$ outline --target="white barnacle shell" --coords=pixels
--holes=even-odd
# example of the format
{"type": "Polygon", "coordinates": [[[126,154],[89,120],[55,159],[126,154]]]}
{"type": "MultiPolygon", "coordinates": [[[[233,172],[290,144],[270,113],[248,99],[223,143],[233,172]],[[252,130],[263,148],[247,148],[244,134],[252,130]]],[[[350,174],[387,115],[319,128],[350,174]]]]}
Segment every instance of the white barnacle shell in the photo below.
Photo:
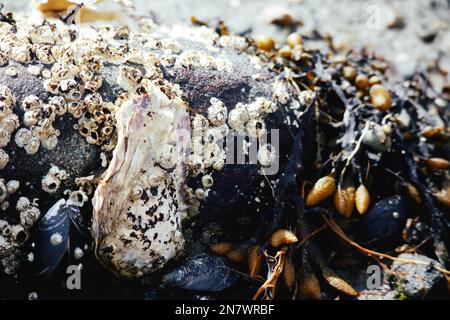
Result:
{"type": "Polygon", "coordinates": [[[253,138],[259,138],[263,136],[266,132],[266,129],[264,121],[260,119],[252,119],[246,123],[246,130],[249,136],[253,138]]]}
{"type": "Polygon", "coordinates": [[[84,255],[84,253],[82,249],[78,247],[77,246],[74,250],[74,258],[77,260],[81,259],[84,255]]]}
{"type": "Polygon", "coordinates": [[[135,90],[137,86],[142,79],[143,76],[141,71],[135,68],[126,66],[120,66],[119,69],[119,75],[117,79],[117,82],[120,87],[127,91],[131,91],[135,90]]]}
{"type": "Polygon", "coordinates": [[[49,99],[48,104],[49,108],[54,111],[56,115],[60,116],[65,114],[67,111],[67,105],[65,99],[61,96],[54,96],[49,99]]]}
{"type": "Polygon", "coordinates": [[[315,92],[311,90],[303,90],[305,91],[301,91],[298,97],[299,99],[299,101],[302,106],[306,106],[309,105],[314,98],[315,96],[315,92]]]}
{"type": "Polygon", "coordinates": [[[10,134],[5,129],[0,127],[0,148],[2,148],[6,146],[9,143],[10,139],[10,134]]]}
{"type": "Polygon", "coordinates": [[[39,109],[42,107],[42,102],[40,98],[34,95],[29,95],[25,97],[22,102],[22,108],[25,112],[34,110],[39,109]]]}
{"type": "Polygon", "coordinates": [[[207,168],[211,166],[215,160],[221,156],[222,151],[218,144],[214,143],[210,143],[205,145],[205,147],[203,151],[203,160],[205,168],[207,168]]]}
{"type": "Polygon", "coordinates": [[[23,44],[17,44],[13,46],[12,47],[11,53],[10,55],[12,59],[20,63],[27,63],[31,62],[31,46],[28,42],[23,44]]]}
{"type": "Polygon", "coordinates": [[[4,179],[0,179],[0,203],[6,200],[8,194],[4,179]]]}
{"type": "Polygon", "coordinates": [[[31,28],[30,33],[30,39],[32,43],[37,44],[41,44],[45,43],[47,44],[51,44],[55,42],[55,36],[52,30],[48,24],[44,24],[42,25],[37,27],[31,28]]]}
{"type": "Polygon", "coordinates": [[[217,171],[219,171],[224,167],[225,163],[224,159],[222,158],[216,158],[213,163],[212,166],[213,169],[217,171]]]}
{"type": "Polygon", "coordinates": [[[42,186],[42,189],[46,192],[52,194],[56,192],[60,186],[62,180],[67,180],[68,176],[65,170],[62,170],[55,166],[53,164],[47,173],[44,177],[41,182],[42,186]]]}
{"type": "Polygon", "coordinates": [[[279,103],[283,104],[287,103],[289,100],[290,96],[287,90],[287,88],[284,82],[277,80],[279,81],[275,81],[272,86],[272,90],[279,103]]]}
{"type": "Polygon", "coordinates": [[[59,92],[61,92],[62,96],[68,101],[75,101],[80,99],[82,95],[81,89],[79,84],[76,80],[72,79],[64,79],[59,82],[59,92]]]}
{"type": "Polygon", "coordinates": [[[53,234],[50,237],[50,243],[54,246],[56,246],[62,243],[63,239],[62,235],[59,233],[57,232],[53,234]]]}
{"type": "Polygon", "coordinates": [[[7,200],[3,201],[0,205],[0,209],[3,211],[6,211],[9,207],[9,201],[5,201],[7,200]]]}
{"type": "Polygon", "coordinates": [[[211,188],[213,184],[213,179],[211,175],[204,175],[201,180],[202,182],[203,187],[206,188],[211,188]]]}
{"type": "Polygon", "coordinates": [[[2,118],[11,113],[11,109],[4,101],[0,101],[0,118],[2,118]]]}
{"type": "Polygon", "coordinates": [[[262,116],[263,112],[264,112],[262,104],[261,105],[260,101],[256,101],[247,105],[246,106],[248,113],[251,119],[256,119],[262,116]]]}
{"type": "Polygon", "coordinates": [[[68,202],[71,204],[81,208],[88,199],[87,195],[81,190],[76,190],[78,191],[71,192],[69,198],[68,202]]]}
{"type": "Polygon", "coordinates": [[[0,235],[7,237],[11,235],[11,226],[6,220],[0,219],[0,235]]]}
{"type": "Polygon", "coordinates": [[[208,113],[208,119],[210,123],[216,126],[219,126],[224,124],[227,118],[227,109],[223,103],[223,102],[215,98],[211,98],[210,102],[211,104],[207,111],[208,113]]]}
{"type": "Polygon", "coordinates": [[[24,150],[25,150],[27,154],[32,155],[37,153],[39,149],[40,145],[40,140],[37,138],[33,136],[28,141],[24,146],[24,150]]]}
{"type": "Polygon", "coordinates": [[[28,239],[29,235],[28,231],[24,229],[24,228],[22,225],[18,224],[11,226],[11,234],[13,241],[19,245],[22,245],[28,239]]]}
{"type": "Polygon", "coordinates": [[[170,144],[166,144],[162,146],[161,151],[160,157],[158,161],[159,165],[163,168],[166,169],[170,169],[174,167],[176,163],[177,159],[176,152],[176,147],[170,144]]]}
{"type": "Polygon", "coordinates": [[[10,134],[19,127],[19,120],[18,116],[14,113],[9,113],[9,114],[4,117],[4,118],[0,120],[0,126],[10,134]]]}
{"type": "Polygon", "coordinates": [[[7,182],[6,187],[8,194],[12,194],[16,192],[19,188],[20,184],[19,181],[15,180],[11,180],[7,182]]]}
{"type": "Polygon", "coordinates": [[[16,102],[16,99],[14,95],[10,89],[7,86],[3,85],[1,86],[0,87],[0,101],[5,103],[6,106],[10,108],[14,106],[16,102]]]}
{"type": "Polygon", "coordinates": [[[0,66],[5,66],[8,62],[9,61],[8,56],[6,53],[2,52],[0,52],[0,66]]]}
{"type": "Polygon", "coordinates": [[[42,180],[42,190],[49,193],[55,193],[58,189],[61,183],[61,180],[60,180],[56,177],[52,175],[46,175],[42,180]]]}
{"type": "Polygon", "coordinates": [[[263,167],[270,167],[275,160],[276,160],[276,156],[277,156],[275,148],[271,145],[270,144],[266,144],[262,146],[259,148],[258,153],[257,159],[258,157],[258,163],[263,167]]]}
{"type": "Polygon", "coordinates": [[[202,157],[197,154],[192,154],[188,156],[187,161],[188,166],[190,174],[194,176],[195,176],[204,171],[205,167],[202,157]]]}
{"type": "Polygon", "coordinates": [[[150,168],[149,168],[145,176],[146,184],[147,182],[150,187],[157,187],[163,184],[164,183],[166,178],[167,172],[160,167],[159,166],[155,166],[150,168]]]}
{"type": "Polygon", "coordinates": [[[44,82],[44,89],[49,92],[53,94],[59,94],[59,79],[52,77],[47,79],[44,82]]]}
{"type": "Polygon", "coordinates": [[[33,206],[29,208],[20,212],[20,223],[25,229],[29,229],[38,219],[40,215],[40,211],[37,207],[33,206]]]}
{"type": "Polygon", "coordinates": [[[28,67],[27,70],[28,73],[35,76],[39,76],[41,73],[42,68],[40,66],[34,65],[32,65],[28,67]]]}
{"type": "Polygon", "coordinates": [[[0,150],[0,169],[4,169],[5,168],[9,161],[9,156],[7,152],[5,150],[1,149],[0,150]]]}
{"type": "Polygon", "coordinates": [[[240,129],[244,127],[247,121],[249,121],[250,117],[249,113],[244,104],[240,103],[238,103],[234,109],[229,112],[228,119],[228,123],[231,128],[236,129],[240,129]]]}
{"type": "Polygon", "coordinates": [[[24,119],[23,121],[26,126],[29,127],[35,126],[37,124],[41,117],[42,111],[39,109],[37,110],[26,111],[24,114],[24,119]]]}
{"type": "Polygon", "coordinates": [[[13,77],[17,76],[17,71],[16,67],[12,66],[10,66],[6,68],[5,73],[8,76],[13,77]]]}
{"type": "Polygon", "coordinates": [[[16,205],[16,210],[20,212],[21,211],[27,210],[29,208],[31,204],[28,198],[24,197],[20,197],[17,202],[16,205]]]}
{"type": "Polygon", "coordinates": [[[16,143],[18,147],[23,148],[29,141],[32,137],[32,135],[31,131],[25,128],[21,128],[16,132],[15,137],[15,143],[16,143]]]}
{"type": "Polygon", "coordinates": [[[46,149],[48,150],[52,150],[55,149],[58,143],[58,139],[56,135],[51,135],[41,141],[42,146],[46,149]]]}
{"type": "Polygon", "coordinates": [[[142,186],[137,185],[132,189],[131,198],[132,200],[136,200],[140,199],[144,191],[144,188],[143,190],[142,186]]]}
{"type": "Polygon", "coordinates": [[[51,48],[52,50],[52,46],[48,44],[41,44],[43,45],[38,45],[36,48],[35,54],[38,60],[43,64],[51,64],[55,62],[55,58],[52,53],[51,48]]]}

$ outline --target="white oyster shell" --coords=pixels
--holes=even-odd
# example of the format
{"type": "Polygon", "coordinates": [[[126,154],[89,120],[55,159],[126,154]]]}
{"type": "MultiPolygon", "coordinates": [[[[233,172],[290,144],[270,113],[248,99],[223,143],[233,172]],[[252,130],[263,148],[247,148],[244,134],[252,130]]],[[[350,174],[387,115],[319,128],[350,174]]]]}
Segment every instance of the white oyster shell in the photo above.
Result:
{"type": "Polygon", "coordinates": [[[186,152],[190,139],[190,129],[189,114],[178,97],[168,98],[157,86],[150,84],[146,95],[135,97],[124,102],[117,113],[118,142],[113,154],[113,158],[96,191],[93,200],[94,212],[93,229],[96,253],[101,262],[120,275],[131,277],[138,277],[161,268],[169,260],[178,256],[183,252],[184,240],[181,230],[181,218],[187,208],[183,193],[187,172],[185,165],[186,152]]]}

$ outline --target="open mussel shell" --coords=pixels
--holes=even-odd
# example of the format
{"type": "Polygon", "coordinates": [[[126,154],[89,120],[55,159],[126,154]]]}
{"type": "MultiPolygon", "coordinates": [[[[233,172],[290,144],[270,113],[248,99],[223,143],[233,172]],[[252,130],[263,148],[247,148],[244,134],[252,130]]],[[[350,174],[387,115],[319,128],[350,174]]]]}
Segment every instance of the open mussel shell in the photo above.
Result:
{"type": "Polygon", "coordinates": [[[74,215],[78,208],[69,204],[63,199],[61,199],[51,207],[41,220],[34,234],[33,239],[34,247],[32,247],[34,258],[32,269],[35,276],[48,276],[57,268],[68,247],[69,240],[70,220],[69,215],[74,215]]]}
{"type": "Polygon", "coordinates": [[[355,233],[360,243],[365,246],[376,249],[382,249],[387,250],[395,248],[401,239],[401,234],[407,217],[406,200],[400,196],[392,196],[379,201],[370,209],[357,226],[355,233]]]}
{"type": "Polygon", "coordinates": [[[225,290],[236,282],[239,276],[225,263],[225,259],[221,257],[212,256],[204,254],[200,254],[188,258],[179,266],[174,270],[163,277],[163,287],[169,287],[194,291],[215,292],[219,292],[225,290]]]}

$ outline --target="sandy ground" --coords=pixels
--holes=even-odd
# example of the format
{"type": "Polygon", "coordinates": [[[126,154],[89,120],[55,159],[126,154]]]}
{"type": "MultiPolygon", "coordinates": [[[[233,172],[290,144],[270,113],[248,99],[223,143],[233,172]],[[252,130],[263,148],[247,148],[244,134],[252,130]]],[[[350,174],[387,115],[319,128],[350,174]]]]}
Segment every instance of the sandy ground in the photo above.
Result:
{"type": "MultiPolygon", "coordinates": [[[[305,35],[311,35],[314,30],[333,36],[335,46],[344,50],[365,47],[383,56],[395,65],[395,72],[401,75],[407,75],[418,67],[425,68],[435,64],[439,59],[439,66],[450,71],[450,1],[446,0],[283,0],[170,0],[161,1],[134,0],[131,1],[140,14],[152,14],[158,22],[168,25],[180,22],[188,24],[192,15],[201,20],[212,24],[222,19],[232,32],[248,34],[253,36],[261,34],[270,34],[281,43],[285,37],[292,29],[275,26],[269,22],[287,12],[295,20],[303,21],[303,26],[297,27],[305,35]],[[398,21],[403,21],[402,28],[389,28],[398,21]]],[[[7,8],[15,11],[30,10],[30,0],[2,0],[7,8]]]]}

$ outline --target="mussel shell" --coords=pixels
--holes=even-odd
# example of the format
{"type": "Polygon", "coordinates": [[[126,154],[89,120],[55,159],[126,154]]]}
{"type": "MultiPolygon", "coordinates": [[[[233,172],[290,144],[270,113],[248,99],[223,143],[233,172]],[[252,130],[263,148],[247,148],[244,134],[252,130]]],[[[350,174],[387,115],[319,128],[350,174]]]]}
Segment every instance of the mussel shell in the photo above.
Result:
{"type": "Polygon", "coordinates": [[[395,248],[399,243],[401,239],[401,235],[406,219],[407,214],[406,205],[406,200],[400,196],[392,196],[381,200],[376,203],[361,220],[356,229],[355,234],[358,240],[361,244],[370,248],[382,249],[387,250],[395,248]]]}
{"type": "Polygon", "coordinates": [[[33,270],[35,276],[44,276],[49,275],[57,268],[67,249],[69,241],[69,236],[70,224],[69,215],[75,214],[78,208],[72,205],[68,205],[64,199],[61,199],[51,207],[41,220],[38,225],[33,237],[34,247],[31,249],[34,255],[33,270]],[[62,240],[58,243],[52,243],[51,238],[55,234],[59,234],[62,240]]]}
{"type": "Polygon", "coordinates": [[[188,258],[179,266],[174,270],[163,277],[163,286],[195,291],[218,292],[225,290],[236,282],[239,276],[225,263],[225,259],[221,257],[212,256],[204,254],[200,254],[188,258]]]}

